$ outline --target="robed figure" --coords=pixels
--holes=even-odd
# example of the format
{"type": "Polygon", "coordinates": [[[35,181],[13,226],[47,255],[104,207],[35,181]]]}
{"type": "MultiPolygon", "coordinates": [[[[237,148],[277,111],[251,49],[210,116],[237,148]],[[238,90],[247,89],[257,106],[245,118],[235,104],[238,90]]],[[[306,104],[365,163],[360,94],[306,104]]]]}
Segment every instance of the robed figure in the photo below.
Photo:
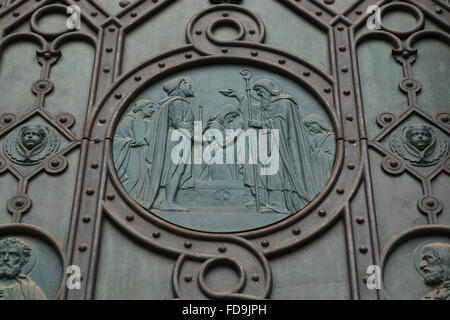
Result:
{"type": "MultiPolygon", "coordinates": [[[[147,154],[146,161],[152,164],[150,172],[150,184],[147,197],[144,206],[148,209],[154,208],[166,211],[187,211],[186,209],[176,204],[175,199],[177,192],[192,176],[192,165],[186,161],[178,162],[173,160],[172,153],[180,143],[181,139],[190,143],[193,132],[194,113],[190,103],[189,98],[194,96],[190,82],[184,78],[177,78],[167,82],[163,85],[163,89],[168,96],[160,102],[160,108],[158,113],[155,117],[155,121],[149,137],[149,149],[147,154]],[[186,137],[182,137],[178,140],[173,140],[173,136],[179,136],[175,131],[182,134],[186,133],[186,137]],[[161,193],[161,197],[157,196],[161,193]]],[[[182,158],[191,157],[191,155],[177,155],[182,158]]]]}
{"type": "Polygon", "coordinates": [[[143,99],[136,102],[131,112],[127,113],[119,124],[115,133],[113,148],[114,160],[117,174],[122,184],[129,194],[140,204],[144,203],[148,197],[150,179],[150,171],[151,163],[145,161],[149,147],[148,139],[150,133],[151,119],[156,110],[153,101],[143,99]]]}
{"type": "Polygon", "coordinates": [[[280,92],[272,80],[263,79],[254,83],[253,89],[260,100],[258,105],[253,112],[253,119],[261,120],[249,120],[249,127],[261,129],[267,129],[269,133],[278,130],[279,136],[279,169],[274,175],[260,175],[258,169],[256,176],[259,181],[255,181],[255,175],[251,165],[245,165],[245,184],[251,188],[252,192],[262,199],[261,212],[293,213],[301,209],[312,200],[319,191],[315,176],[313,172],[311,160],[311,151],[300,113],[299,107],[292,96],[280,92]]]}
{"type": "Polygon", "coordinates": [[[305,126],[309,132],[310,141],[312,156],[313,171],[320,189],[322,189],[326,184],[331,174],[334,165],[335,135],[332,128],[327,124],[323,118],[316,114],[309,114],[304,121],[305,126]]]}

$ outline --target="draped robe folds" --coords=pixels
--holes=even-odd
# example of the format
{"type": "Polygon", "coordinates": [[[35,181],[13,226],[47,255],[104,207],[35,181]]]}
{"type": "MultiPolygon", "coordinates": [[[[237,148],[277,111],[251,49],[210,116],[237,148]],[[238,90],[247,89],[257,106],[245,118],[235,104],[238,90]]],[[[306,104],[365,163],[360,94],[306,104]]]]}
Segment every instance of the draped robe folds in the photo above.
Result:
{"type": "Polygon", "coordinates": [[[315,135],[311,140],[312,158],[313,170],[317,180],[318,186],[321,190],[325,186],[331,174],[334,163],[334,144],[335,138],[334,133],[330,132],[323,132],[315,135]]]}
{"type": "Polygon", "coordinates": [[[152,164],[149,176],[149,187],[147,197],[142,205],[147,209],[151,209],[157,198],[161,187],[164,187],[170,183],[177,168],[180,166],[184,167],[184,171],[178,186],[181,187],[192,177],[192,166],[184,163],[177,164],[172,161],[171,157],[171,153],[173,149],[180,141],[171,141],[171,137],[173,132],[178,129],[186,129],[191,132],[193,128],[193,113],[189,100],[176,96],[174,97],[169,97],[161,102],[161,106],[159,111],[155,116],[154,124],[151,128],[149,138],[149,147],[146,159],[152,164]],[[183,128],[175,127],[175,123],[181,122],[187,125],[183,128]],[[173,107],[176,101],[177,107],[173,107]]]}
{"type": "MultiPolygon", "coordinates": [[[[258,110],[262,116],[261,124],[263,129],[273,130],[275,129],[279,130],[279,169],[277,173],[273,175],[261,176],[259,164],[257,171],[259,194],[263,194],[263,189],[270,191],[280,191],[284,192],[283,198],[284,204],[289,212],[294,212],[299,210],[312,200],[319,191],[312,168],[310,146],[303,125],[298,106],[293,98],[288,95],[283,94],[275,96],[271,101],[270,106],[265,110],[258,110]]],[[[255,189],[255,183],[252,165],[245,165],[245,184],[251,187],[253,194],[256,194],[255,189]]]]}
{"type": "Polygon", "coordinates": [[[143,203],[148,197],[150,164],[145,160],[148,150],[148,142],[147,142],[151,121],[137,119],[135,113],[131,113],[126,115],[117,128],[115,135],[113,148],[114,152],[114,161],[117,173],[122,184],[129,194],[139,203],[143,203]]]}
{"type": "Polygon", "coordinates": [[[46,295],[42,291],[39,286],[26,276],[24,274],[20,274],[16,279],[13,285],[4,287],[0,286],[0,290],[4,290],[4,300],[47,300],[46,295]]]}

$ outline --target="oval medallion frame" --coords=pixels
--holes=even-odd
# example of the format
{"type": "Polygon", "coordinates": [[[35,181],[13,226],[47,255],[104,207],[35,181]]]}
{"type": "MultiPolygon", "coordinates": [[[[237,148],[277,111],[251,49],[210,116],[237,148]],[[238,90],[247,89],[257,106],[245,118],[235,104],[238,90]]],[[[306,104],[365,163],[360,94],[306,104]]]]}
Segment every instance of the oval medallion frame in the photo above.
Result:
{"type": "Polygon", "coordinates": [[[10,224],[0,225],[0,237],[5,237],[9,236],[16,237],[21,235],[30,237],[35,238],[39,240],[44,242],[50,248],[54,251],[59,259],[60,264],[61,268],[60,282],[56,290],[55,295],[50,299],[57,300],[61,298],[65,287],[65,271],[67,268],[67,266],[64,248],[58,239],[57,239],[48,232],[41,228],[33,225],[24,224],[20,223],[10,224]]]}

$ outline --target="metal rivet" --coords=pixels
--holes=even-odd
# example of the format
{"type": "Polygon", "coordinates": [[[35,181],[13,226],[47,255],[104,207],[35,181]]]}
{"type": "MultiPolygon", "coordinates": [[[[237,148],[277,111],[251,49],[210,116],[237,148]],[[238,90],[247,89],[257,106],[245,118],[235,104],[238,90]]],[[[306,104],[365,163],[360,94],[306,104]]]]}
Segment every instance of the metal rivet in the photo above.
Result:
{"type": "Polygon", "coordinates": [[[342,72],[347,73],[349,69],[347,68],[349,67],[343,67],[341,70],[342,72]]]}
{"type": "Polygon", "coordinates": [[[61,165],[61,162],[58,160],[54,160],[51,162],[51,166],[53,167],[57,167],[61,165]]]}
{"type": "Polygon", "coordinates": [[[324,89],[325,94],[326,93],[330,93],[331,92],[331,88],[327,88],[329,87],[325,88],[324,89]]]}
{"type": "Polygon", "coordinates": [[[192,58],[192,54],[191,53],[187,53],[186,52],[185,57],[189,59],[192,58]]]}
{"type": "Polygon", "coordinates": [[[134,18],[135,17],[137,17],[137,13],[135,12],[133,12],[129,15],[134,18]]]}
{"type": "Polygon", "coordinates": [[[20,208],[23,206],[24,206],[25,202],[22,200],[16,200],[15,203],[15,207],[20,208]]]}
{"type": "Polygon", "coordinates": [[[326,210],[322,209],[321,208],[318,212],[318,215],[322,217],[326,216],[326,210]]]}
{"type": "Polygon", "coordinates": [[[81,244],[80,244],[78,249],[79,249],[80,252],[84,252],[86,251],[88,247],[87,244],[83,243],[81,244]]]}
{"type": "Polygon", "coordinates": [[[228,17],[229,15],[229,14],[225,12],[225,13],[222,14],[223,17],[228,17]]]}
{"type": "Polygon", "coordinates": [[[134,80],[135,78],[135,81],[141,81],[142,79],[143,78],[139,75],[135,76],[134,80]]]}
{"type": "Polygon", "coordinates": [[[270,242],[266,239],[265,239],[261,241],[261,245],[264,247],[268,247],[270,244],[270,242]]]}
{"type": "Polygon", "coordinates": [[[357,10],[354,12],[358,15],[362,15],[362,11],[361,10],[357,10]]]}
{"type": "Polygon", "coordinates": [[[13,16],[16,17],[20,16],[20,13],[19,12],[15,12],[14,11],[13,16]]]}
{"type": "Polygon", "coordinates": [[[115,32],[117,30],[113,27],[109,27],[111,28],[107,29],[111,32],[115,32]]]}
{"type": "Polygon", "coordinates": [[[113,50],[113,48],[109,47],[107,47],[106,50],[106,52],[111,53],[113,50]]]}
{"type": "Polygon", "coordinates": [[[310,75],[310,71],[307,71],[307,70],[303,72],[304,77],[305,76],[309,76],[310,75]]]}
{"type": "Polygon", "coordinates": [[[450,120],[449,116],[445,115],[441,117],[441,121],[445,123],[448,123],[450,120]]]}
{"type": "Polygon", "coordinates": [[[158,231],[154,231],[152,234],[153,237],[155,238],[159,238],[161,235],[162,234],[158,231]]]}
{"type": "Polygon", "coordinates": [[[91,16],[95,17],[99,14],[97,12],[91,12],[91,16]]]}
{"type": "Polygon", "coordinates": [[[348,140],[350,144],[351,143],[353,144],[356,143],[356,139],[352,138],[348,140]]]}
{"type": "Polygon", "coordinates": [[[14,119],[10,116],[8,116],[4,118],[3,121],[3,122],[8,124],[9,123],[14,119]]]}
{"type": "Polygon", "coordinates": [[[347,117],[346,115],[346,120],[349,121],[353,121],[353,116],[349,115],[347,117]]]}
{"type": "Polygon", "coordinates": [[[222,48],[221,51],[223,53],[227,53],[228,51],[228,49],[226,48],[222,48]]]}
{"type": "Polygon", "coordinates": [[[402,52],[402,57],[406,59],[407,58],[409,57],[410,53],[409,52],[405,50],[405,51],[402,52]]]}
{"type": "Polygon", "coordinates": [[[363,224],[365,221],[364,217],[360,216],[359,215],[356,219],[356,222],[359,224],[363,224]]]}
{"type": "Polygon", "coordinates": [[[187,240],[184,244],[184,247],[190,249],[188,248],[192,248],[192,242],[188,241],[187,240]]]}
{"type": "Polygon", "coordinates": [[[118,93],[116,93],[115,96],[116,99],[121,99],[122,98],[122,94],[118,93]]]}
{"type": "Polygon", "coordinates": [[[94,143],[100,143],[101,142],[100,138],[94,138],[94,143]]]}
{"type": "Polygon", "coordinates": [[[346,191],[342,188],[337,188],[336,191],[338,194],[342,194],[346,191]]]}
{"type": "Polygon", "coordinates": [[[115,195],[111,193],[107,194],[107,199],[110,200],[114,200],[115,199],[115,195]]]}
{"type": "Polygon", "coordinates": [[[189,274],[185,276],[184,279],[186,282],[191,282],[193,280],[193,276],[189,274]]]}
{"type": "Polygon", "coordinates": [[[368,248],[365,246],[360,246],[359,249],[360,252],[364,254],[368,252],[368,248]]]}
{"type": "Polygon", "coordinates": [[[103,72],[105,73],[109,73],[111,71],[109,67],[104,67],[103,72]]]}
{"type": "Polygon", "coordinates": [[[257,32],[253,29],[252,29],[248,31],[250,32],[249,33],[253,35],[254,34],[257,32]]]}
{"type": "Polygon", "coordinates": [[[259,276],[257,274],[253,274],[251,278],[252,280],[256,282],[259,281],[259,276]]]}
{"type": "Polygon", "coordinates": [[[277,62],[279,62],[279,64],[285,64],[286,62],[286,60],[285,59],[281,59],[277,62]]]}
{"type": "Polygon", "coordinates": [[[105,118],[101,118],[100,120],[99,118],[99,123],[102,124],[106,123],[106,119],[105,118]]]}
{"type": "Polygon", "coordinates": [[[317,16],[321,16],[322,15],[322,11],[318,10],[320,11],[316,11],[315,13],[317,16]]]}
{"type": "Polygon", "coordinates": [[[132,214],[128,214],[126,217],[127,220],[129,221],[133,221],[135,218],[136,217],[132,214]]]}
{"type": "Polygon", "coordinates": [[[397,160],[391,160],[390,159],[389,164],[392,168],[394,168],[398,167],[399,164],[397,160]]]}
{"type": "Polygon", "coordinates": [[[350,95],[351,91],[350,93],[350,90],[346,89],[343,91],[343,94],[347,96],[350,95]]]}
{"type": "Polygon", "coordinates": [[[438,8],[434,11],[438,14],[442,14],[443,12],[442,8],[438,8]]]}
{"type": "Polygon", "coordinates": [[[335,1],[333,0],[324,0],[324,3],[328,5],[334,4],[335,1]]]}
{"type": "Polygon", "coordinates": [[[339,26],[337,27],[338,31],[343,31],[344,29],[344,27],[343,26],[339,26]]]}
{"type": "Polygon", "coordinates": [[[197,30],[194,32],[198,35],[201,35],[202,33],[202,31],[201,30],[197,30]]]}
{"type": "Polygon", "coordinates": [[[432,200],[428,200],[426,203],[427,206],[429,207],[433,207],[435,204],[436,203],[432,200]]]}
{"type": "Polygon", "coordinates": [[[92,165],[91,163],[91,168],[96,169],[100,166],[99,165],[95,163],[93,163],[92,165]]]}
{"type": "Polygon", "coordinates": [[[91,221],[91,217],[87,215],[85,215],[84,217],[83,215],[82,221],[85,223],[89,223],[91,221]]]}
{"type": "Polygon", "coordinates": [[[89,188],[86,190],[86,194],[89,195],[93,195],[95,191],[93,190],[95,189],[89,188]]]}
{"type": "Polygon", "coordinates": [[[301,232],[300,228],[296,227],[292,230],[292,233],[295,235],[299,235],[301,232]]]}
{"type": "Polygon", "coordinates": [[[227,251],[227,248],[224,246],[219,246],[218,249],[219,252],[223,253],[227,251]]]}
{"type": "Polygon", "coordinates": [[[353,164],[349,164],[348,163],[347,168],[351,170],[355,169],[355,165],[353,164]]]}
{"type": "Polygon", "coordinates": [[[383,120],[388,123],[389,123],[393,120],[392,116],[388,115],[387,115],[383,117],[383,120]]]}
{"type": "Polygon", "coordinates": [[[253,56],[257,56],[258,54],[258,52],[256,51],[252,51],[251,54],[253,56]]]}
{"type": "Polygon", "coordinates": [[[164,68],[165,67],[165,63],[161,62],[157,65],[161,68],[164,68]]]}

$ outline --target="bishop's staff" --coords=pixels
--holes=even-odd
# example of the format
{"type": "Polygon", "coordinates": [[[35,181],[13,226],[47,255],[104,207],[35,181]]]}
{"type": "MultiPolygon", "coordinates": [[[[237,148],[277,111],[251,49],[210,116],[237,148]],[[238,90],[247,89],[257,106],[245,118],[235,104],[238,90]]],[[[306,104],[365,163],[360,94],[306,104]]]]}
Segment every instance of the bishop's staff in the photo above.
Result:
{"type": "MultiPolygon", "coordinates": [[[[246,85],[246,93],[247,97],[248,113],[247,120],[253,119],[253,115],[251,101],[251,94],[250,81],[253,76],[252,70],[246,68],[241,71],[240,74],[245,81],[246,85]]],[[[255,183],[256,205],[257,213],[259,214],[261,213],[260,209],[259,188],[258,184],[259,184],[257,173],[257,167],[256,163],[253,167],[253,174],[255,183]]],[[[253,151],[251,147],[257,148],[257,141],[252,141],[252,137],[250,134],[249,154],[249,158],[255,156],[255,154],[257,158],[257,153],[253,151]]],[[[248,123],[249,122],[245,121],[245,127],[248,128],[248,123]]]]}

